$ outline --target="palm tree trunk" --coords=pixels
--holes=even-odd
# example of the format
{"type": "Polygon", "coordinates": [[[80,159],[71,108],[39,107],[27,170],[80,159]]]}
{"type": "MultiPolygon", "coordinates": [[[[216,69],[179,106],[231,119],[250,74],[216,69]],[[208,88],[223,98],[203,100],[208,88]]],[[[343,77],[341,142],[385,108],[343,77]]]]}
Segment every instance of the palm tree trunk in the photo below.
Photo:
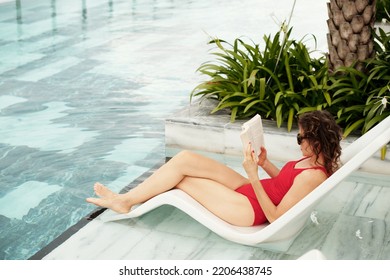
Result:
{"type": "Polygon", "coordinates": [[[332,73],[341,66],[352,66],[356,61],[355,68],[364,72],[364,65],[362,62],[367,59],[373,57],[374,53],[374,39],[372,32],[374,27],[376,8],[376,0],[331,0],[327,3],[328,9],[328,31],[327,38],[329,51],[328,55],[329,63],[329,69],[332,73]]]}

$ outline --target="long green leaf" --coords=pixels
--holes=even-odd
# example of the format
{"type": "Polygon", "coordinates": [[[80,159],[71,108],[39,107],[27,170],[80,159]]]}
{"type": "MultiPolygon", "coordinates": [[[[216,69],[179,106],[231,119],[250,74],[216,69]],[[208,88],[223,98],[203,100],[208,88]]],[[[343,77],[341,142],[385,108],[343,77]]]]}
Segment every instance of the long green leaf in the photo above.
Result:
{"type": "Polygon", "coordinates": [[[235,121],[238,109],[238,107],[234,107],[232,110],[231,115],[231,119],[229,120],[233,123],[235,121]]]}
{"type": "Polygon", "coordinates": [[[253,106],[258,104],[262,102],[259,100],[255,100],[253,101],[246,106],[244,110],[244,113],[248,112],[253,106]]]}
{"type": "Polygon", "coordinates": [[[290,108],[289,111],[288,120],[287,125],[288,131],[291,131],[294,117],[294,112],[295,112],[294,108],[290,108]]]}
{"type": "Polygon", "coordinates": [[[277,127],[281,127],[281,125],[283,121],[283,113],[282,115],[283,104],[279,104],[276,109],[276,117],[277,127]]]}
{"type": "Polygon", "coordinates": [[[355,130],[361,126],[362,126],[365,121],[364,117],[363,119],[361,119],[353,123],[347,127],[344,131],[343,136],[344,138],[348,136],[351,132],[355,130]]]}
{"type": "Polygon", "coordinates": [[[263,77],[259,79],[260,84],[259,89],[259,98],[260,100],[264,100],[264,99],[266,92],[266,79],[263,77]]]}
{"type": "Polygon", "coordinates": [[[329,92],[325,92],[327,91],[323,92],[323,94],[325,98],[325,101],[326,99],[328,105],[331,106],[332,102],[331,96],[330,96],[329,92]]]}
{"type": "Polygon", "coordinates": [[[279,102],[280,96],[281,98],[284,94],[284,92],[280,92],[282,91],[279,92],[276,94],[274,103],[275,105],[276,106],[279,102]]]}
{"type": "Polygon", "coordinates": [[[288,80],[289,88],[289,90],[294,91],[294,86],[292,77],[291,72],[289,61],[289,57],[286,53],[285,55],[285,67],[288,80]]]}
{"type": "Polygon", "coordinates": [[[363,129],[363,133],[365,133],[369,130],[376,124],[383,120],[386,117],[382,115],[378,115],[368,121],[364,126],[363,129]]]}

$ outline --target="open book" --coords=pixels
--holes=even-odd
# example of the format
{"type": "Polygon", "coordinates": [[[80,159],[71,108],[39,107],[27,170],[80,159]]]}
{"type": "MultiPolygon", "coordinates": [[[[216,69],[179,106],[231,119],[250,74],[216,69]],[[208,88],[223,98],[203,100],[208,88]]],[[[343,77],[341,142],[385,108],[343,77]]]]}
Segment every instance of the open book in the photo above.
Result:
{"type": "Polygon", "coordinates": [[[240,136],[243,146],[245,150],[250,142],[252,146],[252,148],[255,152],[257,156],[259,156],[261,152],[260,147],[265,145],[264,144],[264,139],[262,121],[260,115],[256,114],[256,115],[242,125],[242,133],[241,131],[240,136]]]}

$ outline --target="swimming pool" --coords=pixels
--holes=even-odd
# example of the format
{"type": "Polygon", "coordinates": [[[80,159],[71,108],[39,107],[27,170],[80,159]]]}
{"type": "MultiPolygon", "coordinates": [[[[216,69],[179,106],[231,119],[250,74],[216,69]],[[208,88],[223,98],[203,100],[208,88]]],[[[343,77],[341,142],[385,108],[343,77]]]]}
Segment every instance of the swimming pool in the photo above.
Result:
{"type": "MultiPolygon", "coordinates": [[[[190,92],[199,80],[195,69],[207,59],[209,35],[229,40],[243,35],[260,41],[263,35],[274,33],[279,27],[271,18],[284,19],[290,10],[289,1],[281,1],[277,4],[252,0],[235,1],[147,0],[141,1],[109,0],[79,1],[75,0],[27,1],[0,1],[0,240],[0,259],[27,259],[38,251],[95,208],[84,201],[92,192],[92,184],[98,180],[118,191],[164,158],[164,119],[176,110],[188,104],[190,92]]],[[[324,10],[316,15],[309,15],[295,25],[297,37],[320,30],[326,23],[317,19],[326,17],[325,1],[319,4],[311,4],[311,9],[324,6],[324,10]],[[317,22],[308,28],[307,21],[314,18],[317,22]]],[[[298,14],[306,8],[305,0],[296,7],[298,14]]],[[[320,47],[324,45],[325,37],[318,33],[320,47]]]]}

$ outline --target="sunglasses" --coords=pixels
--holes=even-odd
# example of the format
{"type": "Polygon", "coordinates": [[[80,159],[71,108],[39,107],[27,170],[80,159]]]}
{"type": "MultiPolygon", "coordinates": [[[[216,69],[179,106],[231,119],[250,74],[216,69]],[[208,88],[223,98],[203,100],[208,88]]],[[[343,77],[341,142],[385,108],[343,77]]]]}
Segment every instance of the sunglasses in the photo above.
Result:
{"type": "Polygon", "coordinates": [[[304,139],[308,137],[302,136],[299,132],[297,135],[297,141],[298,145],[302,145],[301,144],[303,140],[304,139]]]}

